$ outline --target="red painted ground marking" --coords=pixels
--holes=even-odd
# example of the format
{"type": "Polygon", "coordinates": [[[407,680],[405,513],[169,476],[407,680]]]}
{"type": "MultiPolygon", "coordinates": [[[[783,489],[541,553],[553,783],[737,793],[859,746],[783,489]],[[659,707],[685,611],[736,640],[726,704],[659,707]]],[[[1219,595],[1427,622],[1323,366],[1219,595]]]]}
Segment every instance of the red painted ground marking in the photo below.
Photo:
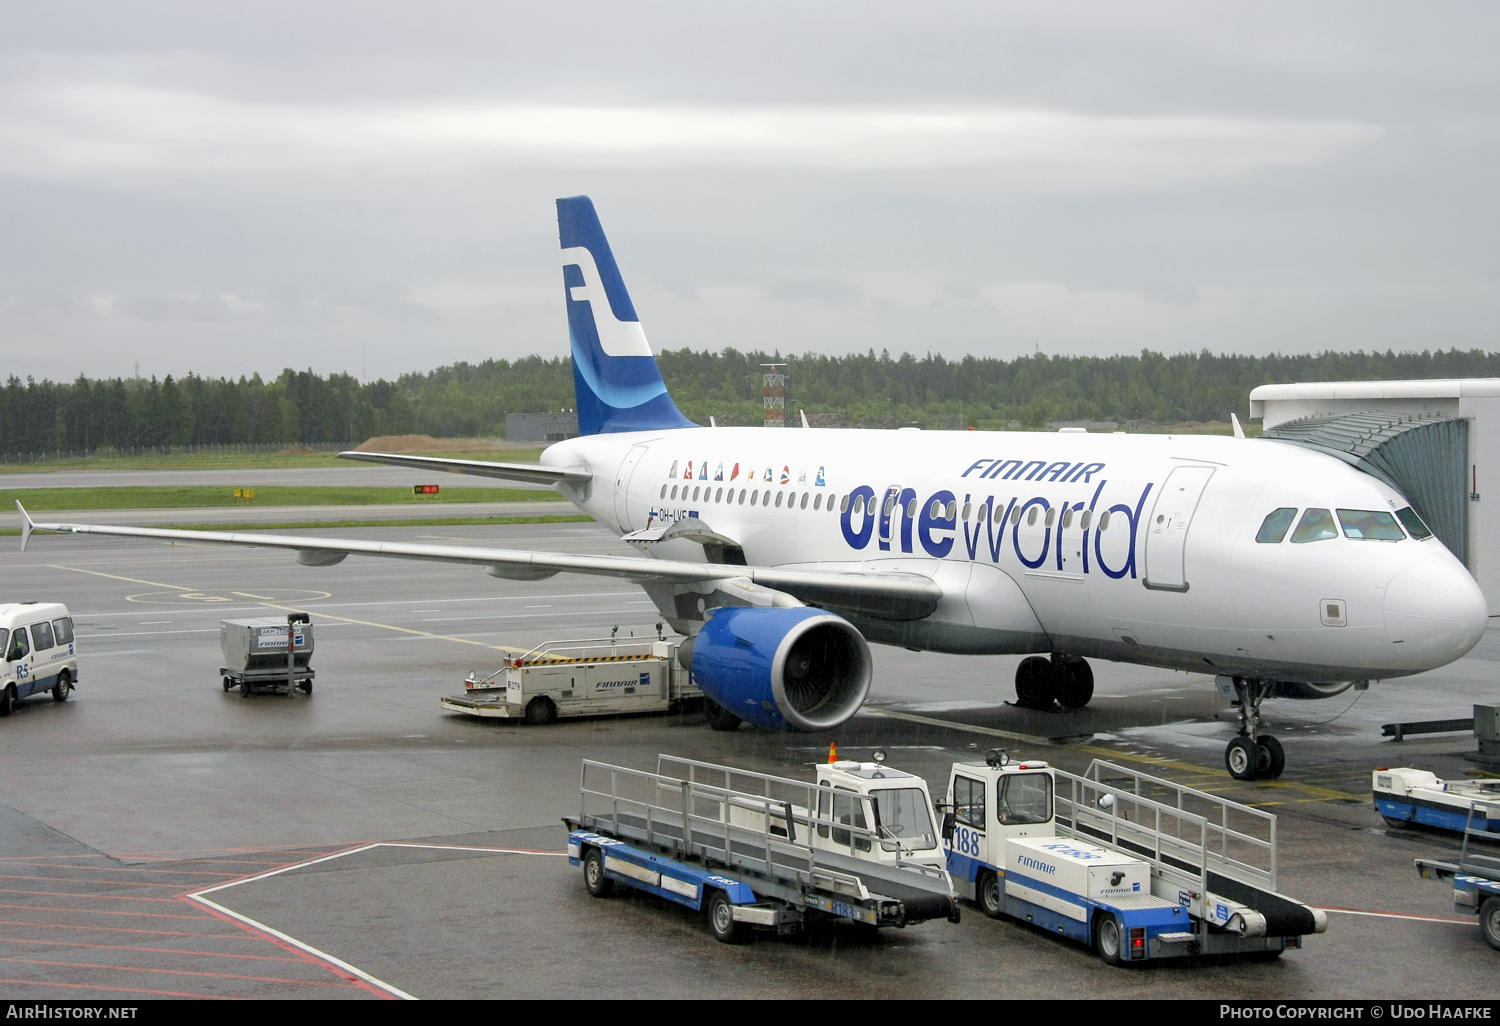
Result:
{"type": "MultiPolygon", "coordinates": [[[[188,870],[155,869],[121,866],[87,866],[72,864],[62,868],[86,871],[132,873],[167,874],[185,876],[231,877],[238,874],[231,872],[195,871],[188,870]]],[[[21,865],[34,864],[40,866],[51,866],[51,863],[36,861],[0,859],[0,863],[11,865],[21,865]]]]}
{"type": "Polygon", "coordinates": [[[1427,921],[1466,924],[1471,924],[1477,920],[1470,919],[1422,914],[1391,912],[1375,910],[1363,910],[1329,906],[1317,906],[1326,911],[1338,912],[1357,915],[1367,915],[1419,921],[1427,921]]]}
{"type": "Polygon", "coordinates": [[[70,892],[55,892],[13,888],[0,888],[0,893],[46,896],[78,897],[99,900],[111,900],[145,902],[162,902],[171,903],[176,901],[176,897],[146,897],[111,895],[70,892]]]}
{"type": "MultiPolygon", "coordinates": [[[[61,878],[43,874],[28,875],[12,874],[0,874],[0,879],[39,880],[46,880],[50,882],[75,882],[100,886],[104,881],[73,878],[61,878]]],[[[124,886],[164,888],[180,887],[180,884],[155,882],[151,881],[121,881],[115,885],[124,886]]]]}
{"type": "MultiPolygon", "coordinates": [[[[341,969],[301,949],[250,925],[205,906],[200,906],[206,908],[213,918],[232,924],[251,936],[268,942],[304,960],[309,964],[323,969],[359,988],[387,1000],[398,1000],[396,996],[357,977],[347,974],[341,969]]],[[[184,898],[185,903],[191,899],[184,898]]]]}
{"type": "Polygon", "coordinates": [[[254,939],[260,938],[246,938],[239,934],[213,933],[205,933],[185,931],[155,930],[55,923],[8,920],[0,919],[0,925],[13,926],[24,926],[96,932],[112,932],[171,936],[217,938],[229,940],[254,939]]]}
{"type": "Polygon", "coordinates": [[[7,908],[37,911],[79,913],[93,915],[132,916],[139,918],[165,918],[203,920],[217,918],[209,915],[191,915],[171,913],[153,913],[126,911],[115,911],[80,908],[64,908],[45,906],[36,906],[8,903],[0,903],[0,908],[7,908]]]}
{"type": "Polygon", "coordinates": [[[278,846],[274,845],[136,852],[118,853],[111,857],[120,859],[154,857],[159,860],[190,861],[200,861],[227,854],[257,854],[291,852],[313,852],[330,847],[338,847],[336,841],[320,844],[278,846]],[[196,856],[196,858],[188,858],[184,856],[196,856]]]}
{"type": "Polygon", "coordinates": [[[50,988],[84,989],[89,990],[171,997],[222,1000],[245,1000],[244,998],[187,992],[182,992],[110,986],[0,978],[0,983],[33,986],[45,989],[50,988]]]}
{"type": "Polygon", "coordinates": [[[0,957],[0,962],[93,969],[131,973],[145,973],[189,976],[262,982],[326,988],[353,989],[349,984],[297,980],[293,979],[210,972],[121,965],[82,963],[67,961],[0,957]]]}
{"type": "Polygon", "coordinates": [[[185,949],[172,949],[151,947],[139,945],[117,945],[25,938],[0,937],[0,943],[8,942],[31,945],[49,945],[91,949],[148,952],[226,958],[302,963],[302,959],[280,956],[258,955],[242,953],[226,953],[185,949]]]}

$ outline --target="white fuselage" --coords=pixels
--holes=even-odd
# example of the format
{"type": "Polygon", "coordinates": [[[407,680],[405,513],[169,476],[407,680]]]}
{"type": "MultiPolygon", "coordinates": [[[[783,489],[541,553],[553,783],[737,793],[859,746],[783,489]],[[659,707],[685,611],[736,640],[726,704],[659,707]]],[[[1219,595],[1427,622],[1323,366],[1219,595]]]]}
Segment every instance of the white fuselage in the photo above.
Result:
{"type": "MultiPolygon", "coordinates": [[[[945,595],[931,615],[911,622],[849,616],[869,640],[961,654],[1054,652],[1209,672],[1317,682],[1400,676],[1441,666],[1468,652],[1485,630],[1488,609],[1471,575],[1437,539],[1357,540],[1345,534],[1306,544],[1256,542],[1262,521],[1275,508],[1394,511],[1409,504],[1398,492],[1335,458],[1276,441],[1165,435],[703,428],[581,437],[551,446],[541,457],[545,466],[588,466],[593,482],[561,490],[589,514],[623,535],[689,517],[740,546],[748,566],[901,571],[932,577],[945,595]]],[[[646,547],[662,559],[703,560],[703,545],[679,538],[646,547]]]]}

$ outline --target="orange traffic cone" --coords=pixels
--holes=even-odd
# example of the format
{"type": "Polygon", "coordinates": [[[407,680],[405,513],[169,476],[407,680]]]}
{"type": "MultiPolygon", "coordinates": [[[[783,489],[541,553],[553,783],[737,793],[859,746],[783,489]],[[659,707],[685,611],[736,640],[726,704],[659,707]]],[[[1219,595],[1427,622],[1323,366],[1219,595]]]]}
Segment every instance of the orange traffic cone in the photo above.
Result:
{"type": "Polygon", "coordinates": [[[831,742],[829,750],[828,762],[831,764],[837,762],[839,760],[835,743],[831,742]]]}

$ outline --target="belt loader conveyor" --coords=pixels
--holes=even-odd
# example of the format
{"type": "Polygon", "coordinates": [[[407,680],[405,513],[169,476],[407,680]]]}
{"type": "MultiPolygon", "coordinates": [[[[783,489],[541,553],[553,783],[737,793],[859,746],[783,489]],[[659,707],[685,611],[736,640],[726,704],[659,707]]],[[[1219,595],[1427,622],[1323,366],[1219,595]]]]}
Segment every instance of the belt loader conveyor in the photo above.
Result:
{"type": "Polygon", "coordinates": [[[959,891],[977,902],[989,916],[1018,918],[1090,945],[1110,964],[1192,955],[1236,954],[1272,958],[1301,945],[1301,936],[1327,930],[1327,913],[1277,893],[1275,818],[1269,814],[1141,772],[1096,760],[1082,777],[1033,761],[1011,763],[1003,752],[992,752],[985,764],[954,764],[948,785],[953,821],[945,823],[950,867],[959,891]]]}
{"type": "Polygon", "coordinates": [[[841,763],[819,768],[820,783],[814,784],[662,755],[656,774],[584,760],[581,777],[581,812],[567,818],[570,863],[582,866],[589,893],[603,897],[619,882],[694,909],[706,909],[713,936],[726,943],[741,940],[747,927],[791,933],[812,917],[845,919],[877,927],[903,927],[938,917],[958,922],[957,900],[939,848],[925,784],[913,776],[871,764],[841,763]],[[901,836],[901,828],[879,824],[881,803],[893,808],[886,793],[900,793],[903,812],[918,810],[916,795],[924,797],[931,848],[923,850],[924,839],[901,836]],[[863,790],[836,789],[824,782],[862,772],[867,777],[863,790]]]}

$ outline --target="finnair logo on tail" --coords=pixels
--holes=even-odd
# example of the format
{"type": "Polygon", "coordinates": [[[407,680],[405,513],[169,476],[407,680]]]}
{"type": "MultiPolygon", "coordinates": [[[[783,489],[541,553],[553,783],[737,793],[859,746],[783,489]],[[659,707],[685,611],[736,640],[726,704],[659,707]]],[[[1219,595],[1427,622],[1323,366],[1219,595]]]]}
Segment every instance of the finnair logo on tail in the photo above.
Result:
{"type": "Polygon", "coordinates": [[[614,315],[606,291],[592,253],[585,246],[562,249],[563,266],[578,265],[585,284],[570,288],[569,296],[573,301],[589,303],[601,349],[608,357],[651,357],[653,354],[639,321],[620,321],[614,315]]]}

